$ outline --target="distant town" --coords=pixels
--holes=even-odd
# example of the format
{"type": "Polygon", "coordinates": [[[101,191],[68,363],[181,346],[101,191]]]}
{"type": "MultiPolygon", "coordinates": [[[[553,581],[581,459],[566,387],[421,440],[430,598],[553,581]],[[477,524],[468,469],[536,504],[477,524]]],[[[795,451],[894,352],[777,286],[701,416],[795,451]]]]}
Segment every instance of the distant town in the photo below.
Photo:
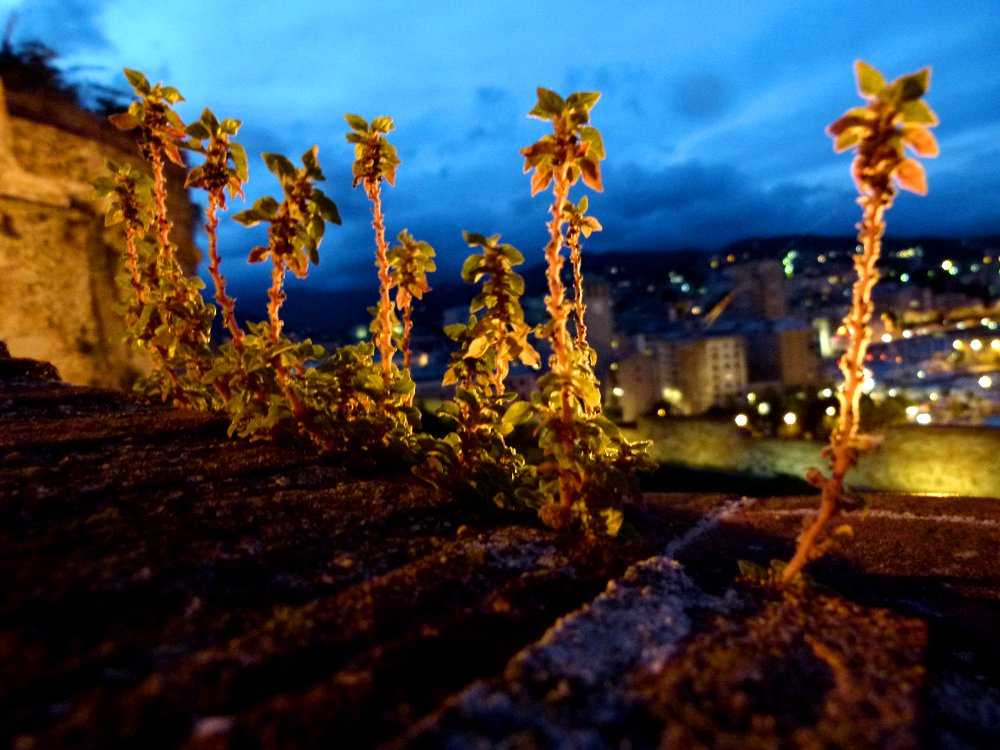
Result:
{"type": "MultiPolygon", "coordinates": [[[[585,257],[587,339],[598,355],[597,369],[607,414],[627,424],[641,417],[702,416],[730,419],[752,435],[823,438],[831,428],[837,411],[838,357],[846,342],[842,325],[855,275],[852,258],[857,243],[850,237],[801,236],[742,240],[716,252],[612,253],[585,257]]],[[[875,302],[863,411],[867,430],[898,423],[1000,426],[1000,237],[957,240],[935,238],[885,241],[875,302]]],[[[467,320],[470,286],[444,286],[427,295],[415,341],[414,372],[419,394],[431,399],[450,395],[439,383],[453,343],[438,332],[447,324],[467,320]]],[[[542,273],[520,268],[528,283],[523,302],[528,320],[544,316],[542,273]]],[[[511,374],[511,386],[528,395],[539,373],[522,369],[511,374]]],[[[367,338],[367,328],[360,321],[346,332],[346,338],[367,338]]]]}

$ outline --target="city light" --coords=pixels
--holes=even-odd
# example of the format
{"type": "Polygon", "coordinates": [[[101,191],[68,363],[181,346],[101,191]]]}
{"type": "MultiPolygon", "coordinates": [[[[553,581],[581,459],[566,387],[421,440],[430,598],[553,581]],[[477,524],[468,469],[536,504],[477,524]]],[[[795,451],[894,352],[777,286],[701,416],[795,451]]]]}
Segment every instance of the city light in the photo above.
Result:
{"type": "Polygon", "coordinates": [[[625,393],[624,389],[620,386],[615,386],[612,391],[613,395],[616,397],[622,397],[625,393]]]}
{"type": "Polygon", "coordinates": [[[915,405],[911,405],[906,407],[905,412],[908,417],[912,419],[915,418],[920,411],[919,407],[915,405]]]}
{"type": "Polygon", "coordinates": [[[982,341],[978,339],[973,339],[969,345],[972,350],[976,352],[980,351],[982,348],[982,341]]]}
{"type": "Polygon", "coordinates": [[[795,424],[797,420],[796,414],[789,412],[784,415],[783,420],[785,424],[791,426],[795,424]]]}
{"type": "Polygon", "coordinates": [[[823,398],[828,398],[832,397],[833,393],[832,388],[827,387],[820,391],[819,395],[823,398]]]}
{"type": "Polygon", "coordinates": [[[825,413],[827,416],[832,417],[836,415],[837,411],[836,407],[831,405],[826,408],[825,413]]]}
{"type": "Polygon", "coordinates": [[[757,406],[757,410],[760,415],[765,416],[769,414],[771,410],[771,405],[767,402],[762,402],[757,406]]]}
{"type": "Polygon", "coordinates": [[[734,420],[736,425],[741,428],[746,427],[749,422],[749,417],[745,414],[741,413],[737,414],[734,420]]]}
{"type": "Polygon", "coordinates": [[[881,339],[883,343],[891,343],[893,339],[893,337],[889,332],[882,334],[881,339]]]}
{"type": "Polygon", "coordinates": [[[981,388],[986,389],[990,388],[992,386],[993,382],[990,376],[984,375],[978,379],[978,383],[981,388]]]}
{"type": "Polygon", "coordinates": [[[916,416],[915,420],[917,424],[922,425],[927,425],[931,423],[932,419],[931,415],[926,412],[921,412],[916,416]]]}
{"type": "Polygon", "coordinates": [[[960,350],[962,349],[964,345],[962,341],[958,339],[954,340],[952,345],[955,350],[960,350]]]}

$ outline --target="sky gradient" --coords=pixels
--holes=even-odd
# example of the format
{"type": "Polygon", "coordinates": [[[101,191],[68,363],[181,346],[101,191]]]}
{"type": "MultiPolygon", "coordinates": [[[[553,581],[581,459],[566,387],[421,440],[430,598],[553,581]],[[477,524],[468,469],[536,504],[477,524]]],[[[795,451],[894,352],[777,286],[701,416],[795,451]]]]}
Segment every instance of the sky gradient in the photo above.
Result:
{"type": "MultiPolygon", "coordinates": [[[[996,0],[924,1],[765,0],[758,2],[655,0],[558,2],[463,0],[293,0],[237,4],[175,0],[0,0],[0,19],[15,15],[13,41],[40,40],[57,50],[68,75],[125,88],[121,67],[135,68],[178,88],[188,100],[177,109],[188,122],[208,106],[219,116],[244,120],[241,138],[251,157],[250,200],[279,189],[258,158],[261,151],[278,151],[295,158],[316,143],[327,179],[324,189],[340,207],[345,226],[329,229],[313,284],[330,288],[374,282],[369,209],[361,190],[350,190],[351,148],[344,139],[343,113],[392,116],[398,129],[390,136],[402,159],[396,187],[384,190],[389,237],[405,228],[436,246],[443,275],[450,281],[467,253],[460,232],[500,233],[534,262],[542,259],[548,198],[531,195],[519,150],[547,132],[545,123],[527,118],[539,85],[561,92],[602,91],[592,119],[605,136],[604,194],[591,196],[591,211],[605,226],[585,247],[592,252],[713,247],[748,236],[802,233],[852,234],[857,214],[847,155],[834,153],[824,127],[857,103],[852,62],[861,57],[892,78],[929,65],[933,70],[927,101],[939,116],[940,158],[926,162],[931,193],[924,198],[903,194],[889,215],[890,234],[955,236],[1000,233],[1000,6],[996,0]]],[[[244,269],[245,254],[261,237],[233,224],[223,233],[224,270],[239,285],[261,278],[244,269]]]]}

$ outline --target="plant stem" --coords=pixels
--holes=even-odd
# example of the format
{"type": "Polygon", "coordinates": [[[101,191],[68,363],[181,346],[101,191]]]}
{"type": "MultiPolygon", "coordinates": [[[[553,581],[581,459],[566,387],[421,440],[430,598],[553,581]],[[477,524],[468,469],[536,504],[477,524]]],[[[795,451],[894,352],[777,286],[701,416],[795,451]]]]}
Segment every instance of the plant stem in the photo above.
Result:
{"type": "Polygon", "coordinates": [[[587,331],[584,319],[586,308],[584,301],[582,265],[582,250],[579,240],[579,231],[568,233],[567,244],[570,248],[570,259],[573,270],[574,296],[574,306],[576,335],[575,340],[578,348],[586,348],[586,335],[587,331]]]}
{"type": "MultiPolygon", "coordinates": [[[[560,278],[563,260],[561,252],[563,237],[562,233],[563,209],[567,201],[570,187],[567,171],[564,167],[554,172],[554,200],[550,210],[552,217],[548,224],[550,238],[545,249],[549,295],[544,299],[551,319],[551,338],[553,349],[550,367],[559,380],[560,394],[560,430],[564,453],[568,457],[574,453],[574,413],[570,381],[570,341],[567,328],[567,311],[565,301],[565,286],[560,278]]],[[[565,525],[569,519],[576,483],[573,473],[563,465],[560,469],[560,507],[561,525],[565,525]]]]}
{"type": "Polygon", "coordinates": [[[172,224],[169,220],[167,212],[167,193],[163,159],[161,149],[155,146],[150,146],[150,162],[154,180],[155,212],[155,218],[157,229],[157,237],[160,249],[158,268],[165,270],[172,285],[176,285],[177,277],[177,271],[174,263],[173,248],[170,242],[169,234],[172,224]]]}
{"type": "Polygon", "coordinates": [[[380,297],[377,310],[377,339],[376,343],[380,353],[383,375],[387,384],[391,374],[391,364],[394,352],[391,326],[390,275],[388,257],[388,248],[385,237],[385,225],[381,205],[380,185],[377,179],[366,179],[364,183],[365,191],[372,204],[372,226],[375,232],[376,244],[376,262],[380,287],[380,297]]]}
{"type": "Polygon", "coordinates": [[[894,197],[892,186],[886,183],[858,200],[863,209],[863,218],[858,227],[862,252],[854,257],[857,278],[852,289],[852,304],[843,321],[849,336],[848,348],[837,363],[845,379],[838,395],[840,407],[838,421],[826,451],[830,461],[831,475],[820,480],[822,490],[820,509],[816,518],[799,537],[795,554],[783,571],[781,578],[783,584],[791,581],[805,565],[814,546],[827,525],[841,511],[843,478],[855,464],[860,453],[857,439],[860,426],[860,400],[866,375],[864,362],[872,332],[869,324],[873,311],[871,292],[879,277],[876,265],[881,253],[881,242],[885,229],[884,212],[890,207],[894,197]]]}
{"type": "MultiPolygon", "coordinates": [[[[403,353],[403,369],[412,380],[411,365],[412,354],[410,346],[413,325],[412,320],[412,296],[405,290],[401,288],[397,291],[397,304],[402,307],[403,313],[403,330],[401,340],[401,346],[403,353]]],[[[412,406],[415,396],[415,392],[411,390],[407,398],[407,405],[412,406]]]]}
{"type": "Polygon", "coordinates": [[[221,257],[218,250],[218,228],[219,224],[218,209],[222,203],[221,191],[217,192],[213,190],[208,192],[208,202],[206,222],[205,226],[208,238],[208,249],[210,261],[209,269],[215,288],[215,296],[221,310],[224,321],[232,336],[234,346],[238,352],[242,352],[244,347],[244,333],[237,323],[235,315],[235,299],[229,296],[226,291],[226,278],[221,272],[221,257]]]}
{"type": "Polygon", "coordinates": [[[286,297],[283,288],[284,269],[280,259],[277,255],[272,253],[271,285],[268,292],[269,303],[268,308],[268,313],[270,325],[270,336],[272,343],[278,344],[280,340],[283,322],[280,318],[280,308],[286,297]]]}

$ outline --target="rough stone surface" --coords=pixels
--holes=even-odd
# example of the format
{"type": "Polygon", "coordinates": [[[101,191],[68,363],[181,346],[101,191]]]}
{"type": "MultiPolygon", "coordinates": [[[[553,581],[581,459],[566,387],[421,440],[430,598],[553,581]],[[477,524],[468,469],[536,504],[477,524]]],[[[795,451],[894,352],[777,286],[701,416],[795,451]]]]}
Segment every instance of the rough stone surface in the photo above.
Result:
{"type": "Polygon", "coordinates": [[[787,559],[812,497],[749,500],[717,495],[653,493],[625,513],[642,538],[629,541],[583,539],[429,491],[388,466],[367,477],[293,446],[226,440],[224,420],[210,414],[167,409],[111,391],[77,387],[25,372],[0,379],[0,696],[0,746],[18,748],[184,747],[189,748],[603,748],[706,747],[994,748],[1000,746],[1000,662],[994,645],[1000,625],[1000,506],[982,499],[873,495],[868,513],[849,516],[822,558],[808,567],[818,587],[786,594],[736,581],[737,560],[787,559]]]}

